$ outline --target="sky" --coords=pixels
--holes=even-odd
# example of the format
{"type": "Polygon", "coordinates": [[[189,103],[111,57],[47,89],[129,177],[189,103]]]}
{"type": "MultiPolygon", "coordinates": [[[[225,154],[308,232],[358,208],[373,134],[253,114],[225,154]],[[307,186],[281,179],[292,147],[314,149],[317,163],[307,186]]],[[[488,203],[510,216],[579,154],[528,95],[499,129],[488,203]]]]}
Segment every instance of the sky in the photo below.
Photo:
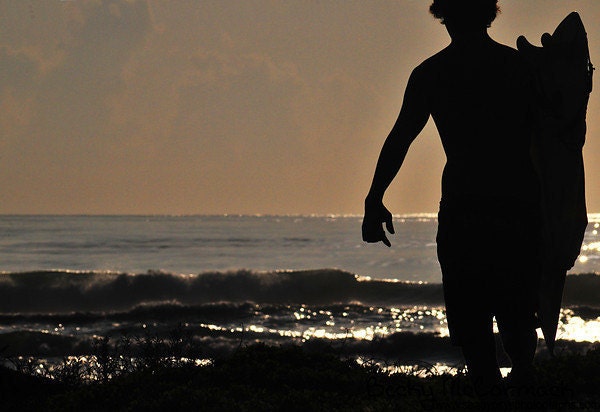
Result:
{"type": "MultiPolygon", "coordinates": [[[[422,0],[110,0],[0,0],[0,214],[361,214],[380,148],[397,116],[408,76],[415,66],[450,43],[444,27],[427,13],[430,1],[422,0]]],[[[571,10],[579,11],[588,31],[591,56],[600,63],[600,0],[499,0],[502,12],[489,31],[493,39],[512,46],[521,33],[537,45],[542,33],[553,29],[571,10]]],[[[437,212],[440,193],[440,178],[445,159],[437,133],[431,120],[410,149],[405,164],[386,195],[386,204],[393,213],[437,212]]],[[[588,212],[600,212],[600,95],[597,91],[589,98],[587,143],[585,149],[588,212]]]]}

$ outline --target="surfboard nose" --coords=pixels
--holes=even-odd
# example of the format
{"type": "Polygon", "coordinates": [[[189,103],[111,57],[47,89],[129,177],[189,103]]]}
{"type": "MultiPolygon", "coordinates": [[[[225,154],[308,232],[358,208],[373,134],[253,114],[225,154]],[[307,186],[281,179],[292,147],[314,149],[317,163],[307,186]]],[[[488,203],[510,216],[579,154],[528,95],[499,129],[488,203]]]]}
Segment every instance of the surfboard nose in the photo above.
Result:
{"type": "Polygon", "coordinates": [[[580,16],[577,12],[571,12],[557,27],[551,36],[553,40],[560,39],[560,43],[566,45],[576,40],[578,36],[586,36],[585,28],[580,16]]]}
{"type": "Polygon", "coordinates": [[[570,31],[571,30],[585,29],[581,18],[578,12],[573,11],[563,19],[563,20],[557,27],[554,33],[558,31],[566,30],[570,31]]]}

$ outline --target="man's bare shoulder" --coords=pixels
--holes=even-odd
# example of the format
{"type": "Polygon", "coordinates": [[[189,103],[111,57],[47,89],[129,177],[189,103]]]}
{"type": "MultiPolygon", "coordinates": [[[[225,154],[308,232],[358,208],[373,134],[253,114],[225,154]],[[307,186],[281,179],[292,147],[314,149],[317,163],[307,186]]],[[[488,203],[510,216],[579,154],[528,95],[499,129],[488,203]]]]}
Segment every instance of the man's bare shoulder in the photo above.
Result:
{"type": "Polygon", "coordinates": [[[491,62],[495,62],[503,66],[507,65],[512,66],[524,66],[525,62],[522,57],[518,49],[493,41],[484,48],[475,50],[463,49],[457,48],[450,45],[425,60],[414,69],[413,76],[419,78],[426,78],[450,67],[454,68],[459,67],[464,64],[471,64],[474,59],[478,61],[486,60],[491,62]]]}
{"type": "Polygon", "coordinates": [[[522,56],[521,54],[517,49],[501,43],[495,42],[494,41],[494,45],[496,50],[499,54],[503,54],[505,57],[514,59],[520,61],[522,60],[522,56]]]}
{"type": "Polygon", "coordinates": [[[521,52],[514,48],[503,44],[494,42],[495,44],[495,49],[493,52],[491,60],[496,62],[497,65],[504,68],[507,72],[516,73],[526,78],[530,76],[531,74],[529,65],[524,58],[521,52]]]}
{"type": "Polygon", "coordinates": [[[450,47],[446,47],[440,51],[425,60],[417,66],[414,70],[417,74],[422,75],[433,72],[439,69],[439,67],[444,65],[451,58],[451,54],[450,47]]]}
{"type": "Polygon", "coordinates": [[[413,70],[410,77],[413,83],[421,85],[429,83],[430,79],[438,73],[447,64],[448,58],[448,48],[445,48],[422,62],[417,66],[413,70]]]}

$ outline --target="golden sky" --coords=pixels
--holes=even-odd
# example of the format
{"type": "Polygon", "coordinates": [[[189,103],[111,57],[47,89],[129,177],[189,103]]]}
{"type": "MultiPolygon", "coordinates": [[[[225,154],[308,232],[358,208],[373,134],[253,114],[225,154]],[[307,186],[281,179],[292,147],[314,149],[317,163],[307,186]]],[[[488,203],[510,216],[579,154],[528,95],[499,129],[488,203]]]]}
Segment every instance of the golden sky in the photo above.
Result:
{"type": "MultiPolygon", "coordinates": [[[[155,214],[321,214],[360,213],[380,148],[397,115],[407,79],[412,68],[450,42],[444,28],[427,13],[429,1],[423,0],[137,0],[0,0],[0,213],[155,214]]],[[[588,31],[592,60],[600,64],[600,0],[501,0],[502,13],[489,31],[496,40],[512,46],[520,33],[537,45],[543,31],[552,31],[569,11],[579,10],[588,31]]],[[[432,121],[412,146],[402,170],[388,192],[385,202],[394,213],[437,212],[444,155],[432,121]]],[[[594,91],[588,109],[588,140],[585,147],[588,211],[600,213],[600,93],[594,91]]]]}

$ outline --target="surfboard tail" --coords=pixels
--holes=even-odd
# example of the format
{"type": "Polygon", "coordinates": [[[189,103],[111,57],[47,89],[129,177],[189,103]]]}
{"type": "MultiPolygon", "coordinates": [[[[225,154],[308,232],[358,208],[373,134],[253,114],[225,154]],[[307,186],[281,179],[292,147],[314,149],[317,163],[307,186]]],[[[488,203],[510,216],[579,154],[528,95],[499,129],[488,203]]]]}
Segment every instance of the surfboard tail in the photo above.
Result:
{"type": "Polygon", "coordinates": [[[545,271],[539,290],[540,297],[539,301],[538,316],[540,321],[540,325],[548,350],[553,357],[554,353],[559,320],[562,298],[566,277],[567,270],[555,269],[545,271]]]}

